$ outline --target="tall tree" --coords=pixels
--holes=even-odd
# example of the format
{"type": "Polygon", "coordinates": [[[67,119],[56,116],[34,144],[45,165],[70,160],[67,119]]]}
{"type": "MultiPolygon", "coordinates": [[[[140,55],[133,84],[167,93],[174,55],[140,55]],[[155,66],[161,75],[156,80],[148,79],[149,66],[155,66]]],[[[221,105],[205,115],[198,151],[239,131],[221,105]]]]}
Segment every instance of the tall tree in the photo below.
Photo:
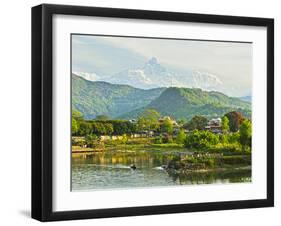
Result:
{"type": "Polygon", "coordinates": [[[205,129],[206,124],[207,126],[208,119],[205,117],[196,115],[196,116],[193,117],[189,122],[184,125],[184,129],[185,128],[189,130],[201,130],[205,129]]]}
{"type": "Polygon", "coordinates": [[[230,131],[233,132],[234,132],[238,131],[240,126],[242,123],[244,119],[243,115],[242,114],[242,113],[235,111],[231,111],[233,112],[230,112],[224,115],[228,118],[229,122],[230,131]]]}
{"type": "Polygon", "coordinates": [[[225,116],[223,117],[222,118],[221,124],[223,133],[225,133],[229,132],[230,129],[229,124],[229,119],[225,116]]]}
{"type": "Polygon", "coordinates": [[[155,130],[159,128],[159,121],[158,121],[160,116],[159,112],[158,112],[154,109],[147,109],[142,113],[138,119],[138,128],[141,130],[145,129],[146,130],[155,130]]]}
{"type": "Polygon", "coordinates": [[[79,135],[84,136],[92,133],[92,127],[91,123],[85,121],[81,121],[83,122],[80,122],[79,131],[79,135]]]}
{"type": "Polygon", "coordinates": [[[105,133],[105,135],[109,135],[113,134],[114,130],[113,129],[113,125],[110,123],[104,123],[105,133]]]}
{"type": "Polygon", "coordinates": [[[161,123],[160,129],[161,127],[161,132],[165,132],[169,134],[172,134],[173,132],[173,124],[171,120],[167,119],[166,118],[162,124],[161,123]]]}
{"type": "Polygon", "coordinates": [[[183,144],[186,138],[186,135],[184,129],[180,129],[179,133],[177,134],[176,141],[178,144],[183,144]]]}
{"type": "Polygon", "coordinates": [[[240,143],[244,146],[251,146],[252,132],[252,125],[250,121],[251,120],[244,120],[240,127],[239,131],[240,137],[240,143]]]}
{"type": "Polygon", "coordinates": [[[77,120],[74,118],[72,118],[72,135],[76,135],[77,131],[78,133],[79,127],[77,120]]]}

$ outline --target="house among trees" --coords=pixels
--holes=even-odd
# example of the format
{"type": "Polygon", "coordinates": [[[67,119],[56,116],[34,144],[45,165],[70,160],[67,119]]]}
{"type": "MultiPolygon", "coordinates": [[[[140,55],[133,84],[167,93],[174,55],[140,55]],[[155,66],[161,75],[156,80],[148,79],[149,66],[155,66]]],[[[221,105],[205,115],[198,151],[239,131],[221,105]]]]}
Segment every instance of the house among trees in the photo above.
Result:
{"type": "Polygon", "coordinates": [[[209,120],[207,124],[207,126],[205,126],[205,129],[211,132],[218,134],[222,133],[222,122],[221,118],[214,118],[210,120],[209,120]]]}
{"type": "Polygon", "coordinates": [[[165,122],[166,121],[170,121],[172,123],[173,127],[179,127],[179,126],[176,120],[173,118],[169,116],[164,116],[159,118],[159,123],[161,124],[165,122]]]}

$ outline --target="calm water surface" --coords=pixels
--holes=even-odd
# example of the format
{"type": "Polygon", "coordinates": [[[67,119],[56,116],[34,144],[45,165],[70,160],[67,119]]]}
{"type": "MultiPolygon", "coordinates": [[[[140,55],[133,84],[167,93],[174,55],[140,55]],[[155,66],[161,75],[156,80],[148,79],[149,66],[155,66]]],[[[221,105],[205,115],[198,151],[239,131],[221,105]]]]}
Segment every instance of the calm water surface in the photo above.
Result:
{"type": "Polygon", "coordinates": [[[88,154],[72,154],[72,190],[91,190],[96,189],[119,188],[144,187],[180,185],[197,184],[224,183],[247,182],[251,182],[251,170],[247,169],[236,169],[224,171],[211,172],[191,173],[183,175],[176,173],[169,173],[160,166],[166,165],[171,158],[179,153],[170,151],[166,153],[154,151],[128,152],[130,151],[111,152],[88,154]],[[133,164],[136,166],[136,171],[129,167],[133,164]]]}

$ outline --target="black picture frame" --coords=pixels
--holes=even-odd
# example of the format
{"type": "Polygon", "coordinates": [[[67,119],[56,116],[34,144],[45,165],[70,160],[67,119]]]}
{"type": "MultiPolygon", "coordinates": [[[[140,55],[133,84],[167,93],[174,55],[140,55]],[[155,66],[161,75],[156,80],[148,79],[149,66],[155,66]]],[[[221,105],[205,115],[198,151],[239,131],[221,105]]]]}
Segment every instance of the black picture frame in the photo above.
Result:
{"type": "Polygon", "coordinates": [[[211,15],[169,12],[136,10],[128,9],[106,8],[75,6],[57,5],[43,4],[32,8],[32,218],[42,221],[71,220],[76,219],[118,217],[128,216],[158,214],[203,211],[236,209],[266,207],[270,207],[274,206],[274,20],[266,18],[240,17],[234,16],[211,15]],[[184,204],[177,204],[154,206],[85,210],[79,210],[56,212],[52,210],[52,129],[52,109],[53,111],[52,92],[53,83],[52,74],[52,19],[54,14],[90,16],[118,18],[139,19],[189,22],[219,24],[257,26],[262,26],[267,28],[267,151],[267,198],[263,199],[240,201],[210,202],[206,203],[184,204]]]}

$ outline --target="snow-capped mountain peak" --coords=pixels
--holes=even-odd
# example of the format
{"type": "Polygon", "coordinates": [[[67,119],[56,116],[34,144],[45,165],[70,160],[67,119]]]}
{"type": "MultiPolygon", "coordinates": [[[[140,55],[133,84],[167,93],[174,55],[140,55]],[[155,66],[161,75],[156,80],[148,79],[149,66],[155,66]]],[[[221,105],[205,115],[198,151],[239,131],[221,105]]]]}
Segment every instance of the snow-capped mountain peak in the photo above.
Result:
{"type": "Polygon", "coordinates": [[[132,68],[125,70],[113,75],[108,77],[99,76],[95,73],[73,72],[77,75],[91,81],[104,81],[109,82],[115,84],[123,84],[130,85],[134,87],[144,89],[148,89],[160,87],[169,87],[174,86],[178,87],[199,88],[206,90],[218,90],[222,85],[222,81],[215,75],[210,73],[197,70],[186,70],[183,72],[176,72],[161,65],[156,57],[151,57],[148,61],[144,63],[143,67],[137,68],[132,68]]]}
{"type": "Polygon", "coordinates": [[[74,71],[76,72],[72,72],[78,76],[90,81],[96,81],[100,79],[100,78],[97,74],[93,73],[81,72],[74,71]]]}
{"type": "Polygon", "coordinates": [[[223,84],[221,80],[215,75],[207,72],[203,72],[196,70],[192,72],[193,82],[195,87],[199,87],[203,89],[209,90],[218,86],[220,86],[223,84]]]}
{"type": "Polygon", "coordinates": [[[157,58],[153,57],[147,61],[142,69],[146,74],[157,74],[155,75],[160,74],[166,72],[166,69],[160,64],[158,62],[157,58]]]}
{"type": "Polygon", "coordinates": [[[215,87],[223,85],[221,81],[216,75],[196,70],[187,70],[183,73],[178,73],[168,69],[163,66],[159,62],[156,57],[152,57],[146,62],[142,68],[138,68],[126,70],[116,74],[110,77],[108,81],[117,84],[126,84],[131,85],[135,87],[145,89],[161,87],[168,87],[172,86],[185,87],[193,87],[200,88],[206,90],[212,90],[216,88],[215,87]]]}

